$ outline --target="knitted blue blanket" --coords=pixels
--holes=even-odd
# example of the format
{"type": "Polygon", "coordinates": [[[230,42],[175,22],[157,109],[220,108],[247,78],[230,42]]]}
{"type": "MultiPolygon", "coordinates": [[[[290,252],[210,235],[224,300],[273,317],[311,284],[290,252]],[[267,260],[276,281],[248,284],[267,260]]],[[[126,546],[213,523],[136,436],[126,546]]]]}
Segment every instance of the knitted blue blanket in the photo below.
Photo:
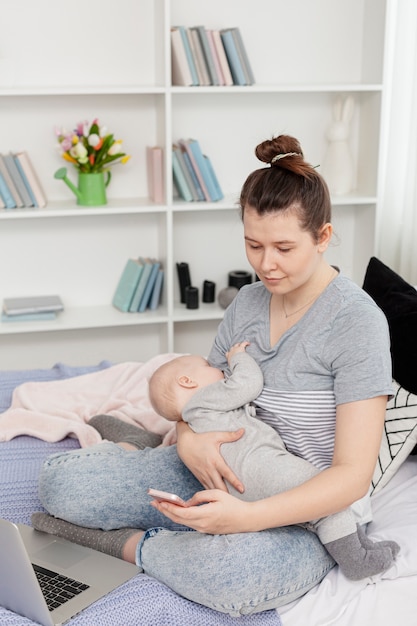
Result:
{"type": "MultiPolygon", "coordinates": [[[[281,622],[277,612],[273,610],[253,615],[234,618],[194,603],[177,595],[163,584],[144,574],[140,574],[85,610],[69,622],[69,626],[91,626],[95,624],[102,626],[238,626],[280,626],[281,622]]],[[[57,443],[49,443],[31,437],[21,436],[9,442],[0,443],[0,517],[14,522],[29,524],[32,512],[43,510],[37,495],[37,479],[40,466],[45,458],[55,452],[79,447],[77,440],[69,438],[57,443]]],[[[24,382],[58,380],[84,374],[111,366],[110,362],[104,361],[95,367],[70,367],[60,363],[49,369],[0,372],[0,414],[9,407],[14,387],[24,382]]],[[[0,607],[0,626],[36,626],[35,622],[24,618],[0,607]]]]}

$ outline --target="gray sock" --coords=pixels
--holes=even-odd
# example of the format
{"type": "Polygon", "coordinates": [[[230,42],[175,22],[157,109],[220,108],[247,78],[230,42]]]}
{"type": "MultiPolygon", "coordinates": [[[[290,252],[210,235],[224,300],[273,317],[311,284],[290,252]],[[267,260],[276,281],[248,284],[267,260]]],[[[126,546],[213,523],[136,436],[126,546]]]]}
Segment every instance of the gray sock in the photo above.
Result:
{"type": "Polygon", "coordinates": [[[394,541],[387,540],[375,542],[368,537],[366,533],[362,527],[358,525],[357,528],[358,536],[361,544],[365,549],[369,550],[377,548],[378,549],[384,547],[390,547],[394,559],[400,551],[400,546],[394,541]]]}
{"type": "Polygon", "coordinates": [[[162,437],[158,434],[147,431],[141,428],[123,421],[111,415],[96,415],[90,419],[88,423],[92,426],[101,434],[102,438],[116,443],[125,442],[132,444],[139,449],[143,449],[147,447],[156,447],[162,443],[162,437]]]}
{"type": "Polygon", "coordinates": [[[140,529],[125,528],[107,531],[81,527],[41,512],[32,513],[31,521],[34,528],[41,531],[61,537],[79,545],[85,546],[121,559],[123,558],[123,549],[128,539],[135,534],[141,533],[140,529]]]}
{"type": "Polygon", "coordinates": [[[353,580],[359,580],[386,571],[393,564],[395,557],[399,550],[399,546],[394,542],[373,542],[362,532],[357,532],[334,541],[324,544],[329,553],[339,565],[341,570],[348,579],[353,580]],[[361,543],[364,537],[365,546],[361,543]]]}

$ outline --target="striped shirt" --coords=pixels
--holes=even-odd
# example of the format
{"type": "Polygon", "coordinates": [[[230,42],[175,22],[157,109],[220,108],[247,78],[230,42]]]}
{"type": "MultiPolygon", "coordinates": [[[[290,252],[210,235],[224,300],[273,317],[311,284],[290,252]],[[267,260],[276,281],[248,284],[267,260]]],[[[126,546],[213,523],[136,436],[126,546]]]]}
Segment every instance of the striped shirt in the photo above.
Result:
{"type": "Polygon", "coordinates": [[[331,465],[334,445],[336,406],[333,391],[305,392],[286,392],[278,391],[265,387],[255,403],[258,418],[267,423],[278,431],[286,446],[290,452],[307,460],[320,469],[324,469],[331,465]]]}

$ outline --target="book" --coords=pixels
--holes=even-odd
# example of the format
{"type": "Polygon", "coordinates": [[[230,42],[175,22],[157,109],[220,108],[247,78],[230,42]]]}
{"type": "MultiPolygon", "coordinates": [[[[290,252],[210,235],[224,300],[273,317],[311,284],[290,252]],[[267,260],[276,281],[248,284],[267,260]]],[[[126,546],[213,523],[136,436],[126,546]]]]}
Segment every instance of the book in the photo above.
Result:
{"type": "Polygon", "coordinates": [[[229,65],[222,40],[221,35],[219,30],[211,30],[213,40],[217,54],[223,77],[225,86],[233,86],[233,80],[229,65]]]}
{"type": "Polygon", "coordinates": [[[1,315],[1,322],[24,322],[31,321],[52,320],[56,319],[57,314],[53,311],[43,311],[45,312],[30,313],[15,315],[9,315],[3,312],[1,315]]]}
{"type": "Polygon", "coordinates": [[[246,85],[246,80],[242,65],[238,54],[235,41],[231,29],[224,29],[220,31],[221,37],[224,47],[234,83],[236,85],[246,85]]]}
{"type": "Polygon", "coordinates": [[[171,59],[172,81],[172,85],[185,86],[193,86],[193,81],[191,73],[183,43],[182,37],[180,31],[176,28],[171,28],[171,59]]]}
{"type": "Polygon", "coordinates": [[[149,310],[153,310],[157,309],[160,303],[163,283],[164,275],[164,269],[160,265],[156,278],[153,290],[151,296],[149,304],[149,310]]]}
{"type": "Polygon", "coordinates": [[[155,146],[147,146],[146,149],[147,171],[148,191],[149,196],[153,202],[159,204],[163,203],[164,199],[163,166],[163,151],[161,147],[155,146]]]}
{"type": "Polygon", "coordinates": [[[186,35],[196,71],[197,72],[198,86],[204,85],[204,76],[201,68],[199,63],[197,51],[195,41],[194,33],[192,33],[190,28],[185,28],[185,35],[186,35]]]}
{"type": "Polygon", "coordinates": [[[198,201],[204,201],[205,199],[204,194],[198,179],[195,171],[192,165],[190,158],[188,154],[182,146],[179,146],[183,156],[183,160],[190,173],[193,182],[193,186],[197,193],[197,197],[198,201]]]}
{"type": "Polygon", "coordinates": [[[25,207],[32,207],[33,203],[26,186],[24,181],[15,161],[13,154],[10,153],[3,156],[4,162],[8,170],[10,175],[13,180],[25,207]]]}
{"type": "Polygon", "coordinates": [[[211,82],[200,38],[198,32],[195,28],[190,28],[189,30],[192,43],[192,48],[199,75],[199,81],[201,86],[210,86],[211,82]]]}
{"type": "Polygon", "coordinates": [[[0,173],[0,194],[4,203],[4,204],[7,209],[11,209],[16,208],[16,204],[13,198],[5,180],[1,172],[0,173]]]}
{"type": "Polygon", "coordinates": [[[231,30],[236,46],[238,54],[244,73],[247,85],[253,85],[255,82],[255,80],[251,65],[246,50],[240,30],[237,26],[231,29],[231,30]]]}
{"type": "Polygon", "coordinates": [[[16,155],[12,155],[15,162],[20,175],[23,181],[29,195],[30,199],[30,204],[27,206],[32,206],[38,208],[37,201],[24,169],[22,165],[21,161],[16,155]]]}
{"type": "Polygon", "coordinates": [[[207,155],[203,155],[204,158],[206,162],[207,167],[211,176],[216,193],[216,199],[217,201],[223,199],[224,195],[223,193],[215,172],[210,159],[207,155]]]}
{"type": "Polygon", "coordinates": [[[201,48],[203,55],[204,62],[207,69],[209,80],[211,85],[218,86],[219,84],[219,78],[216,71],[216,67],[214,61],[206,30],[204,26],[196,26],[191,29],[196,31],[200,40],[201,48]]]}
{"type": "Polygon", "coordinates": [[[193,201],[199,201],[199,196],[197,191],[197,187],[195,186],[193,176],[192,178],[191,171],[188,165],[185,160],[183,151],[179,145],[173,144],[173,150],[179,163],[188,187],[191,193],[193,201]]]}
{"type": "Polygon", "coordinates": [[[32,192],[34,199],[34,206],[44,208],[47,204],[46,195],[28,154],[26,151],[20,151],[14,155],[15,159],[19,162],[24,173],[29,187],[29,193],[32,192]]]}
{"type": "Polygon", "coordinates": [[[62,311],[64,308],[63,303],[59,295],[49,295],[29,296],[5,298],[3,301],[3,312],[10,316],[16,315],[37,313],[41,312],[62,311]]]}
{"type": "Polygon", "coordinates": [[[189,140],[179,140],[178,143],[187,153],[192,167],[194,171],[203,194],[204,200],[209,201],[211,200],[204,178],[195,159],[193,152],[189,144],[189,140]]]}
{"type": "Polygon", "coordinates": [[[139,306],[144,292],[152,270],[153,262],[149,257],[144,258],[139,256],[139,260],[142,264],[143,268],[136,286],[129,308],[129,312],[138,312],[139,306]]]}
{"type": "Polygon", "coordinates": [[[0,153],[0,171],[8,188],[10,193],[12,196],[16,207],[21,208],[25,206],[23,201],[13,180],[6,166],[3,155],[0,153]]]}
{"type": "Polygon", "coordinates": [[[138,308],[138,312],[144,312],[148,306],[154,286],[160,265],[160,262],[155,259],[152,259],[152,265],[148,280],[146,285],[138,308]]]}
{"type": "Polygon", "coordinates": [[[190,44],[189,38],[186,30],[184,26],[176,26],[178,27],[173,27],[178,29],[180,33],[191,74],[192,82],[192,86],[199,86],[199,79],[195,61],[193,53],[190,44]]]}
{"type": "Polygon", "coordinates": [[[128,258],[118,282],[112,301],[113,306],[123,312],[128,312],[140,277],[143,269],[143,263],[138,259],[128,258]]]}
{"type": "Polygon", "coordinates": [[[213,31],[209,29],[206,29],[206,33],[209,44],[214,65],[216,70],[216,74],[218,78],[218,83],[221,87],[225,85],[225,81],[223,72],[220,63],[213,35],[213,31]]]}
{"type": "Polygon", "coordinates": [[[194,156],[195,161],[201,173],[205,183],[207,189],[209,194],[209,200],[213,201],[217,201],[221,199],[222,195],[219,196],[210,169],[207,165],[207,162],[201,150],[199,142],[195,139],[189,139],[188,144],[194,156]]]}
{"type": "Polygon", "coordinates": [[[177,155],[173,149],[172,153],[172,157],[173,177],[175,186],[180,196],[183,200],[190,203],[193,199],[191,192],[189,188],[183,171],[177,155]]]}

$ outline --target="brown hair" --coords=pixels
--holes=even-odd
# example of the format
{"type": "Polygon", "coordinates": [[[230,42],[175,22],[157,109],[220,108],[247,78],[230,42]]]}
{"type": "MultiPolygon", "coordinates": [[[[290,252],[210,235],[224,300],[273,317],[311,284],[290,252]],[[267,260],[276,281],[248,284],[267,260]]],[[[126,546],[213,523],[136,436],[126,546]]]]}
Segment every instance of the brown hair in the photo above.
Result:
{"type": "Polygon", "coordinates": [[[260,214],[291,209],[295,209],[302,228],[310,233],[317,242],[322,226],[331,221],[331,204],[329,191],[325,181],[315,168],[305,161],[299,141],[293,137],[286,135],[279,136],[262,142],[255,148],[255,154],[260,161],[267,163],[268,167],[261,168],[254,171],[247,178],[242,188],[240,198],[240,205],[242,220],[246,206],[252,207],[260,214]]]}

